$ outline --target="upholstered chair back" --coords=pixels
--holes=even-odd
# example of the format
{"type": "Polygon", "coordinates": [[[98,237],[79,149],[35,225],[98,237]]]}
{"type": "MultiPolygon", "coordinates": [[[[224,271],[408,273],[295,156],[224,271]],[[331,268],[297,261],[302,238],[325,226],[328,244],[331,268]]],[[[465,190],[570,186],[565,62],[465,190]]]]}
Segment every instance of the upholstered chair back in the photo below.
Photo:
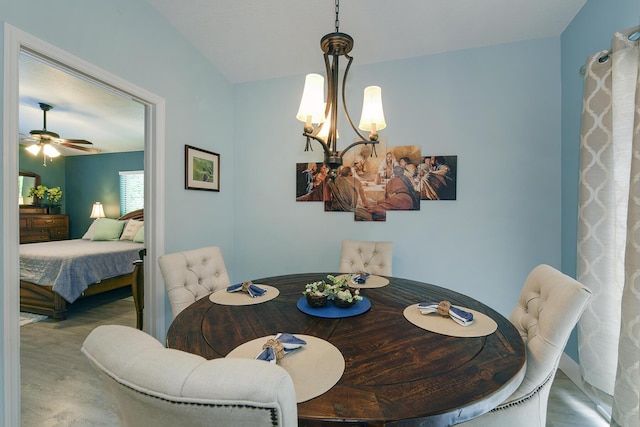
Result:
{"type": "Polygon", "coordinates": [[[230,282],[221,251],[219,247],[206,247],[198,249],[163,255],[158,260],[171,306],[174,319],[183,310],[197,300],[209,295],[214,291],[228,287],[230,282]]]}
{"type": "Polygon", "coordinates": [[[292,427],[297,425],[297,408],[294,385],[289,374],[280,366],[259,360],[226,358],[207,360],[197,355],[165,348],[159,341],[142,331],[122,325],[102,325],[93,330],[85,340],[81,350],[101,377],[121,425],[127,427],[238,426],[292,427]]]}
{"type": "Polygon", "coordinates": [[[363,271],[376,275],[388,276],[392,276],[392,262],[393,242],[382,242],[343,240],[342,247],[341,258],[339,268],[339,273],[355,273],[363,271]]]}
{"type": "Polygon", "coordinates": [[[490,412],[461,425],[466,427],[471,426],[520,426],[545,427],[549,392],[563,351],[570,335],[591,298],[591,291],[576,280],[547,265],[542,264],[534,268],[527,277],[516,306],[509,319],[518,330],[525,344],[527,359],[526,373],[523,381],[517,390],[504,402],[490,412]]]}

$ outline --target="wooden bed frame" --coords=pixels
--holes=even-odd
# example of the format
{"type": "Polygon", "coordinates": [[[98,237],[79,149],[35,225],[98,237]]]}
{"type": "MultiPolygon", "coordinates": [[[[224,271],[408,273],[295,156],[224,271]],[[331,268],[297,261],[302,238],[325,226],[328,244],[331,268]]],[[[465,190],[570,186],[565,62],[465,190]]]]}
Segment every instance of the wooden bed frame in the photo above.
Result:
{"type": "MultiPolygon", "coordinates": [[[[54,291],[51,286],[45,286],[32,283],[24,280],[20,280],[20,310],[33,313],[43,314],[51,317],[56,320],[62,320],[66,318],[67,306],[67,301],[54,291]]],[[[85,291],[80,298],[98,294],[120,288],[133,285],[135,276],[136,282],[140,283],[141,265],[136,262],[134,272],[100,281],[101,282],[90,285],[85,291]]],[[[143,296],[143,286],[139,286],[133,293],[137,316],[141,316],[141,307],[143,296]]],[[[122,220],[134,219],[137,220],[144,220],[144,210],[140,209],[124,215],[117,219],[122,220]]],[[[138,321],[141,327],[141,320],[139,317],[138,321]]]]}

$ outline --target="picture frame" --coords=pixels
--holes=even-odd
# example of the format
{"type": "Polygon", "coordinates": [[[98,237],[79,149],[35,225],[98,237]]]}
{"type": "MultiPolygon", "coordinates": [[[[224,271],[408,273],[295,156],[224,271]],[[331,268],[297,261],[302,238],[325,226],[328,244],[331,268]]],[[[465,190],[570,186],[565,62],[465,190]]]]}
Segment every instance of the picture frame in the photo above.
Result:
{"type": "Polygon", "coordinates": [[[185,189],[211,191],[220,192],[220,155],[216,153],[188,145],[185,145],[185,189]]]}

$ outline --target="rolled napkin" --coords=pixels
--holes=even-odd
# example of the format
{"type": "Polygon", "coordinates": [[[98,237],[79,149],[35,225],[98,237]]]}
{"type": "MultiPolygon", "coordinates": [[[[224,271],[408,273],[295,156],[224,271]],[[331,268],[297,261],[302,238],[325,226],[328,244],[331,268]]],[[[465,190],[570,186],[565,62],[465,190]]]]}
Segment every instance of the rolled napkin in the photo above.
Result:
{"type": "Polygon", "coordinates": [[[462,326],[468,326],[473,323],[473,314],[471,313],[453,306],[447,301],[443,301],[439,303],[435,302],[429,302],[419,303],[418,307],[422,314],[438,313],[443,316],[448,316],[453,320],[462,326]]]}
{"type": "Polygon", "coordinates": [[[276,363],[290,352],[297,349],[306,344],[306,341],[298,338],[291,334],[285,333],[278,333],[275,337],[270,339],[263,345],[263,349],[255,359],[260,360],[264,360],[272,363],[276,363]]]}
{"type": "Polygon", "coordinates": [[[253,298],[262,296],[267,290],[259,287],[255,285],[250,281],[245,282],[227,287],[227,292],[233,292],[242,291],[246,292],[253,298]]]}
{"type": "Polygon", "coordinates": [[[351,281],[355,284],[360,284],[360,285],[365,283],[370,274],[368,272],[360,271],[352,276],[351,281]]]}

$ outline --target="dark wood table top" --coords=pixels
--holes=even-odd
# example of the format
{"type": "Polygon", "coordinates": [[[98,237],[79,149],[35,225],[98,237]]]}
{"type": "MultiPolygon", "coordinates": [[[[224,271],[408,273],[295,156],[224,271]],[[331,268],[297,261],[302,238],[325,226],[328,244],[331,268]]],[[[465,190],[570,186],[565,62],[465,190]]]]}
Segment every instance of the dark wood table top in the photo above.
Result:
{"type": "Polygon", "coordinates": [[[330,342],[340,350],[345,360],[345,371],[338,383],[326,393],[297,405],[300,426],[324,425],[330,422],[375,426],[452,425],[477,416],[497,406],[518,387],[523,378],[526,365],[525,346],[515,327],[500,314],[474,299],[444,288],[411,280],[389,277],[390,283],[386,287],[361,290],[361,294],[370,300],[372,309],[358,316],[338,319],[319,318],[301,312],[296,306],[305,284],[326,278],[327,273],[308,273],[256,279],[254,283],[277,287],[281,295],[270,301],[256,305],[234,306],[215,304],[207,298],[200,299],[180,313],[168,329],[167,347],[198,354],[209,359],[223,357],[239,345],[251,340],[281,332],[312,335],[330,342]],[[418,302],[442,300],[484,313],[497,322],[497,331],[485,337],[461,338],[442,335],[419,328],[403,318],[403,309],[418,302]]]}

